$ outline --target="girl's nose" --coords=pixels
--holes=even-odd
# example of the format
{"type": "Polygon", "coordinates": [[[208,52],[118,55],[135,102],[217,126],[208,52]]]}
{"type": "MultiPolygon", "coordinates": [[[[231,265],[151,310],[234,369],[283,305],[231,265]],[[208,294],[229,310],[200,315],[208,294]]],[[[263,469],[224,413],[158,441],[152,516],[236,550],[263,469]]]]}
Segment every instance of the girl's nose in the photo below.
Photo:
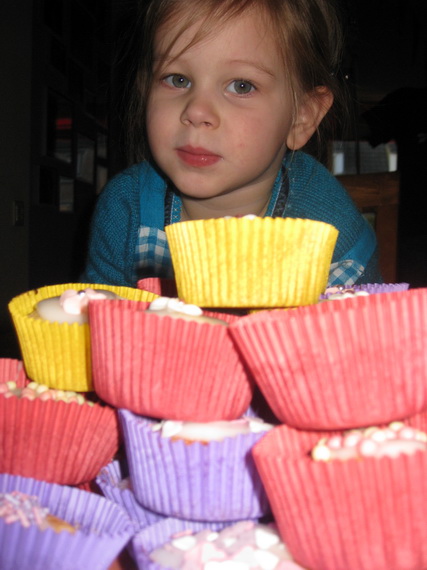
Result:
{"type": "Polygon", "coordinates": [[[195,127],[199,127],[203,126],[212,128],[216,128],[219,124],[219,117],[217,108],[213,100],[201,94],[193,93],[187,102],[181,116],[181,122],[185,125],[191,125],[195,127]]]}

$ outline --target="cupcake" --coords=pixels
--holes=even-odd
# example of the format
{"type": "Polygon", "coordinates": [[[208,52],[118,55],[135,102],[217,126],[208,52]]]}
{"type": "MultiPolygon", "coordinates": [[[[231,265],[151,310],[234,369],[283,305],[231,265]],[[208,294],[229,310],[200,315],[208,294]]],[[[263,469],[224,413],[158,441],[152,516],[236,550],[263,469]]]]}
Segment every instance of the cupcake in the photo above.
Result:
{"type": "Polygon", "coordinates": [[[155,422],[136,415],[127,410],[119,410],[119,417],[122,429],[132,488],[139,503],[149,510],[180,519],[203,521],[233,521],[258,518],[270,512],[264,490],[250,455],[251,447],[272,427],[254,419],[243,419],[232,422],[214,422],[210,424],[197,424],[181,422],[155,422]]]}
{"type": "Polygon", "coordinates": [[[151,304],[133,301],[108,300],[90,303],[89,310],[94,384],[95,390],[102,399],[118,408],[126,408],[138,414],[161,419],[165,418],[181,420],[206,421],[237,418],[248,408],[253,392],[253,381],[241,359],[231,338],[228,334],[228,323],[239,318],[234,315],[205,315],[198,307],[186,305],[175,300],[159,297],[151,304]]]}
{"type": "Polygon", "coordinates": [[[301,429],[343,429],[385,423],[410,416],[427,409],[427,289],[414,289],[378,295],[360,296],[338,302],[326,302],[289,311],[282,310],[262,312],[241,318],[229,327],[229,331],[274,413],[280,421],[301,429]]]}
{"type": "Polygon", "coordinates": [[[321,301],[328,300],[340,300],[354,296],[359,296],[375,294],[380,294],[389,292],[404,291],[409,290],[409,284],[405,282],[399,283],[388,283],[384,284],[380,283],[362,284],[356,284],[350,287],[340,286],[332,286],[327,288],[324,293],[322,293],[319,300],[321,301]]]}
{"type": "Polygon", "coordinates": [[[141,570],[153,570],[195,568],[199,570],[220,567],[244,570],[303,570],[300,566],[293,562],[287,548],[281,540],[275,525],[262,524],[251,521],[239,521],[217,530],[211,529],[200,530],[183,526],[174,527],[163,523],[156,525],[136,535],[132,540],[132,547],[138,566],[141,570]]]}
{"type": "Polygon", "coordinates": [[[19,512],[19,521],[11,512],[12,501],[4,501],[9,511],[10,518],[0,516],[0,567],[4,570],[55,570],[62,568],[69,570],[81,570],[85,568],[93,570],[106,570],[133,535],[133,527],[127,515],[115,504],[98,495],[72,488],[7,474],[0,474],[0,496],[18,499],[24,495],[31,498],[27,500],[34,509],[19,505],[19,511],[15,506],[15,512],[19,512]],[[44,528],[43,519],[47,516],[53,516],[63,522],[64,528],[60,533],[57,527],[44,528]],[[39,515],[36,519],[34,513],[39,515]]]}
{"type": "Polygon", "coordinates": [[[223,218],[180,222],[166,227],[166,233],[171,253],[179,297],[185,301],[204,307],[252,308],[291,307],[315,303],[325,289],[338,232],[333,226],[320,221],[286,218],[260,218],[252,216],[240,218],[223,218]]]}
{"type": "Polygon", "coordinates": [[[50,482],[71,485],[77,485],[93,480],[101,468],[111,460],[119,448],[119,431],[116,411],[109,406],[87,400],[81,395],[74,394],[69,402],[63,401],[67,394],[61,393],[61,401],[56,400],[51,392],[58,392],[28,381],[22,373],[22,362],[0,359],[0,472],[36,478],[50,482]]]}
{"type": "Polygon", "coordinates": [[[110,291],[122,298],[151,301],[156,295],[133,288],[75,283],[48,286],[33,290],[22,294],[12,299],[8,306],[18,338],[27,376],[33,380],[53,388],[80,392],[93,391],[91,366],[89,326],[87,322],[82,324],[66,322],[64,323],[52,322],[38,316],[36,310],[38,304],[48,299],[60,297],[64,292],[71,290],[82,291],[87,288],[110,291]]]}
{"type": "MultiPolygon", "coordinates": [[[[345,457],[337,457],[338,441],[360,437],[355,430],[343,435],[339,432],[302,431],[283,425],[273,429],[253,449],[253,456],[272,506],[272,510],[282,538],[289,548],[295,560],[305,567],[321,570],[341,569],[352,570],[417,570],[427,567],[427,529],[425,507],[427,496],[427,455],[425,439],[421,449],[411,441],[407,433],[391,446],[382,429],[375,428],[374,446],[365,443],[365,453],[359,443],[357,452],[344,449],[345,457]],[[312,456],[313,449],[318,448],[320,438],[324,447],[326,441],[332,440],[333,455],[326,461],[312,456]],[[384,443],[388,445],[388,452],[378,452],[384,443]]],[[[410,424],[425,423],[425,413],[422,422],[404,420],[405,430],[410,424]]],[[[340,445],[346,448],[352,444],[347,442],[340,445]]]]}

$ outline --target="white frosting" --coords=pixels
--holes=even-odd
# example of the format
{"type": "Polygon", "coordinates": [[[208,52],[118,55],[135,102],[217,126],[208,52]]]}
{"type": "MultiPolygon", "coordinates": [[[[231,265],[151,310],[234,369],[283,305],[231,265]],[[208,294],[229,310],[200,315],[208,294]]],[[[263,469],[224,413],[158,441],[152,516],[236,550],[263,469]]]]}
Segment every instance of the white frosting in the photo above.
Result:
{"type": "Polygon", "coordinates": [[[273,426],[264,422],[258,418],[246,417],[236,420],[227,421],[201,422],[187,422],[166,420],[156,423],[152,428],[153,431],[161,431],[162,437],[169,438],[173,437],[190,441],[200,441],[204,442],[211,441],[220,441],[229,437],[234,437],[241,434],[258,433],[271,430],[273,426]]]}
{"type": "Polygon", "coordinates": [[[377,458],[386,457],[396,457],[402,454],[410,455],[420,450],[427,451],[427,435],[423,432],[399,422],[392,422],[386,428],[373,427],[345,432],[341,435],[335,435],[328,438],[322,438],[313,449],[311,455],[315,461],[322,461],[339,460],[343,461],[355,458],[362,458],[373,457],[377,458]]]}
{"type": "Polygon", "coordinates": [[[179,318],[188,320],[192,320],[214,324],[219,324],[228,326],[227,322],[221,319],[207,316],[203,314],[203,310],[199,307],[195,305],[186,303],[175,298],[161,296],[152,301],[146,311],[154,313],[160,316],[168,316],[174,318],[179,318]]]}
{"type": "Polygon", "coordinates": [[[113,299],[118,297],[113,291],[98,289],[87,288],[79,291],[72,289],[64,291],[62,295],[45,299],[37,303],[36,310],[36,316],[51,322],[66,323],[70,324],[75,323],[82,324],[87,322],[87,308],[90,300],[107,299],[113,299]]]}
{"type": "Polygon", "coordinates": [[[293,561],[291,556],[274,526],[256,523],[249,521],[240,521],[218,532],[207,530],[194,534],[189,531],[173,537],[169,543],[151,553],[150,559],[167,568],[186,570],[192,570],[196,568],[202,570],[296,570],[302,568],[293,561]]]}
{"type": "Polygon", "coordinates": [[[201,308],[195,305],[191,304],[187,304],[180,300],[176,298],[163,297],[159,297],[151,302],[147,311],[173,313],[178,313],[189,316],[196,317],[200,316],[204,313],[201,308]]]}

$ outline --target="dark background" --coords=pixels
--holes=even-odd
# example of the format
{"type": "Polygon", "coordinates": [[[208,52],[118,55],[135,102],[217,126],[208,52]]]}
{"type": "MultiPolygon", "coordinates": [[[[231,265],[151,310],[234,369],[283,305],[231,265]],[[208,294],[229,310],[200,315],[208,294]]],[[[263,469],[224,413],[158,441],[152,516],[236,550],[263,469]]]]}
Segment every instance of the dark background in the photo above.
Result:
{"type": "MultiPolygon", "coordinates": [[[[6,305],[13,296],[42,285],[76,281],[84,263],[88,226],[96,197],[105,181],[125,166],[122,117],[123,97],[128,59],[122,45],[134,16],[135,0],[17,0],[0,3],[0,273],[0,356],[17,356],[18,352],[6,305]]],[[[426,87],[427,5],[426,0],[341,0],[347,39],[344,67],[352,93],[355,116],[379,102],[387,94],[400,87],[426,87]]]]}

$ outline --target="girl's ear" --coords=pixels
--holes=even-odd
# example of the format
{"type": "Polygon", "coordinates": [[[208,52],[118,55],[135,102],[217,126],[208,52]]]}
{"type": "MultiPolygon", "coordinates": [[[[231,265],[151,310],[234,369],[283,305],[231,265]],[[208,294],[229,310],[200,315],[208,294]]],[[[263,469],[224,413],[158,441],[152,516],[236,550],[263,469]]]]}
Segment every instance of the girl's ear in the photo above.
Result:
{"type": "Polygon", "coordinates": [[[306,94],[298,106],[295,119],[287,138],[287,147],[291,150],[297,150],[303,147],[308,141],[317,129],[324,117],[331,107],[333,102],[333,95],[329,89],[323,86],[318,86],[313,92],[306,94]]]}

